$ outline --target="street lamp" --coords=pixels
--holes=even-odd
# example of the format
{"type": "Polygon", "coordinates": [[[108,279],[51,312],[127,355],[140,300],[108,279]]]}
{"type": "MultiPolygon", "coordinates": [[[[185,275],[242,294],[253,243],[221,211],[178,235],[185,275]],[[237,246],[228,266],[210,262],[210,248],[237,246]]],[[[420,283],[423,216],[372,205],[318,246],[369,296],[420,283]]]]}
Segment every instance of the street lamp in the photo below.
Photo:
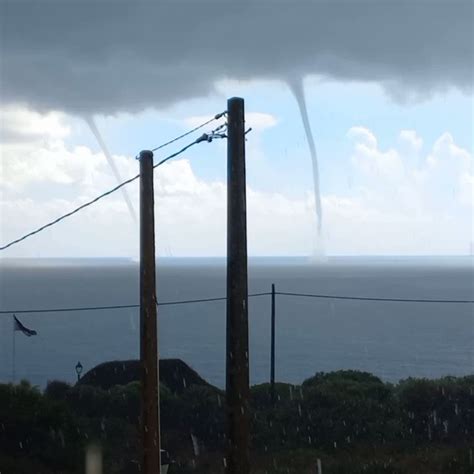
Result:
{"type": "Polygon", "coordinates": [[[80,361],[79,360],[75,367],[76,373],[77,373],[77,377],[78,381],[80,380],[82,371],[83,371],[83,367],[80,361]]]}

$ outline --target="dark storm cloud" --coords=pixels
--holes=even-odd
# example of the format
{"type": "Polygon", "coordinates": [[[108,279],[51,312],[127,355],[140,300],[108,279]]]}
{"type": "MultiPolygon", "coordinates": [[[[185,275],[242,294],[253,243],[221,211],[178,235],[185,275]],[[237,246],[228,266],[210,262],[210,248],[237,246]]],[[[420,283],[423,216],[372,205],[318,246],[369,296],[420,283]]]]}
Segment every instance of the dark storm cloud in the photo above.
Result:
{"type": "Polygon", "coordinates": [[[0,5],[2,21],[1,99],[3,103],[26,102],[37,108],[63,109],[80,113],[131,111],[150,106],[158,107],[211,92],[216,81],[223,78],[242,79],[286,79],[314,74],[338,79],[378,81],[400,96],[452,86],[471,91],[473,75],[473,2],[464,0],[358,1],[265,0],[201,1],[77,1],[68,0],[35,2],[3,0],[0,5]]]}

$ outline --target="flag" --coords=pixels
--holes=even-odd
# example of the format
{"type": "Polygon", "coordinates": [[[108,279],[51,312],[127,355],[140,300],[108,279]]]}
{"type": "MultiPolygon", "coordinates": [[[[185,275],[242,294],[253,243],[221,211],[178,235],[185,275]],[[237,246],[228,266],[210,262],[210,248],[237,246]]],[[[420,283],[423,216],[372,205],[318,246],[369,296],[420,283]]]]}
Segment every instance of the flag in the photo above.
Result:
{"type": "Polygon", "coordinates": [[[25,335],[29,337],[36,335],[37,335],[37,332],[24,326],[17,318],[14,314],[14,331],[19,331],[23,333],[25,335]]]}

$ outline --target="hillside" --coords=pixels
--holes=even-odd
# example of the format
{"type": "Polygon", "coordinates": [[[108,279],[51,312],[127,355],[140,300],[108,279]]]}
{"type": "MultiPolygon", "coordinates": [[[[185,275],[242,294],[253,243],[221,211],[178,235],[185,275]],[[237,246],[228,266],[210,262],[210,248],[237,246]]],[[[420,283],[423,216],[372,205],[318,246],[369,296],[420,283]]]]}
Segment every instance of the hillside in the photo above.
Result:
{"type": "MultiPolygon", "coordinates": [[[[140,368],[138,360],[125,360],[123,361],[111,361],[100,364],[88,371],[80,380],[77,384],[92,386],[107,390],[116,385],[126,385],[140,380],[140,368]]],[[[180,359],[160,359],[159,366],[160,382],[164,384],[174,393],[182,393],[185,389],[194,385],[208,387],[212,387],[209,383],[202,378],[198,373],[180,359]]]]}

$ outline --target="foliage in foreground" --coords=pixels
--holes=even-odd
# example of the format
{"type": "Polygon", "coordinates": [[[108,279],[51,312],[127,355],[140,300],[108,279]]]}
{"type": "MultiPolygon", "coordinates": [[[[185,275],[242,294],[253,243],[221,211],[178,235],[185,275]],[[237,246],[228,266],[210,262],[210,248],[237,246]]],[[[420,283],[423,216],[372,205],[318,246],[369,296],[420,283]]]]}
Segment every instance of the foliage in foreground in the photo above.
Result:
{"type": "MultiPolygon", "coordinates": [[[[396,385],[387,384],[371,374],[354,371],[340,371],[329,373],[318,373],[299,386],[278,383],[273,402],[268,383],[252,387],[249,411],[252,427],[252,465],[255,473],[317,472],[316,465],[318,458],[323,463],[325,474],[390,473],[472,473],[474,433],[474,376],[460,378],[448,377],[436,380],[407,379],[396,385]]],[[[70,474],[83,472],[85,447],[91,443],[98,443],[103,447],[105,472],[113,474],[135,473],[138,448],[139,384],[135,382],[106,389],[85,385],[72,386],[58,381],[50,382],[44,392],[24,382],[18,385],[0,385],[0,471],[14,474],[33,473],[47,474],[58,473],[70,474]]],[[[160,394],[163,444],[177,461],[172,472],[222,472],[225,447],[224,422],[224,393],[209,385],[192,385],[177,393],[162,385],[160,394]],[[190,434],[200,441],[200,457],[194,457],[190,434]]]]}

